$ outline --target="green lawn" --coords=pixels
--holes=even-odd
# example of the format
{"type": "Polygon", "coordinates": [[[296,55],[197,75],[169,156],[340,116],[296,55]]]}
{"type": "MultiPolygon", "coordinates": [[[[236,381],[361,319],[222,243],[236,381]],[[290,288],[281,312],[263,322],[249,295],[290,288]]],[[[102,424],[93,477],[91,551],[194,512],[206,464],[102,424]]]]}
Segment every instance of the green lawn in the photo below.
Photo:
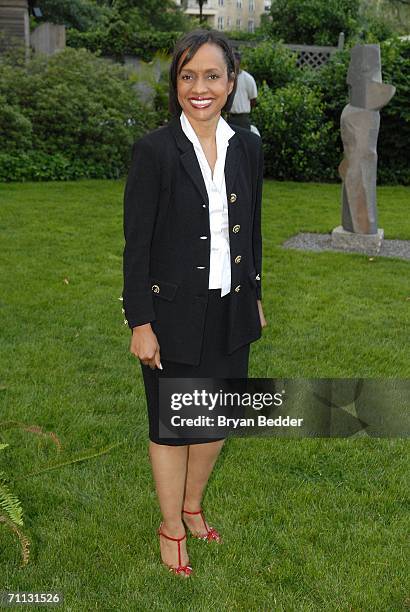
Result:
{"type": "MultiPolygon", "coordinates": [[[[221,546],[189,540],[190,558],[196,572],[192,580],[178,580],[160,566],[157,528],[160,519],[147,453],[147,417],[139,365],[128,351],[130,335],[121,315],[122,265],[122,181],[84,181],[68,183],[0,185],[1,261],[0,422],[13,419],[57,433],[64,449],[58,456],[51,441],[19,430],[0,430],[0,441],[11,445],[0,453],[0,468],[16,479],[12,487],[25,506],[25,532],[31,540],[30,564],[21,569],[17,540],[0,524],[0,590],[64,592],[64,610],[138,610],[172,611],[247,610],[372,612],[405,610],[410,604],[406,539],[408,527],[408,442],[400,439],[229,439],[224,446],[204,502],[209,522],[221,531],[226,542],[221,546]],[[105,455],[26,479],[20,477],[57,461],[64,461],[120,442],[105,455]]],[[[340,223],[340,185],[264,182],[263,232],[264,236],[263,301],[268,324],[260,341],[252,344],[250,377],[410,377],[409,342],[410,262],[330,252],[316,253],[282,249],[281,242],[300,231],[327,232],[340,223]]],[[[410,188],[379,187],[379,224],[387,238],[410,239],[410,188]]]]}

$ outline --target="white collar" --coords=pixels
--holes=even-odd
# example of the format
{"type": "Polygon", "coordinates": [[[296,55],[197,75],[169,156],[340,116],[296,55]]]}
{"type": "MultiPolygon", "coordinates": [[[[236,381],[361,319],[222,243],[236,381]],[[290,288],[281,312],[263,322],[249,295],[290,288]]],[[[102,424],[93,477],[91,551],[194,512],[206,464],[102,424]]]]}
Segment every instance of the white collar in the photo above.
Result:
{"type": "MultiPolygon", "coordinates": [[[[222,145],[229,146],[229,140],[235,133],[221,115],[218,122],[216,132],[216,139],[217,147],[220,147],[222,145]]],[[[196,133],[184,112],[182,110],[180,117],[181,126],[184,132],[193,145],[202,150],[201,144],[196,133]]]]}

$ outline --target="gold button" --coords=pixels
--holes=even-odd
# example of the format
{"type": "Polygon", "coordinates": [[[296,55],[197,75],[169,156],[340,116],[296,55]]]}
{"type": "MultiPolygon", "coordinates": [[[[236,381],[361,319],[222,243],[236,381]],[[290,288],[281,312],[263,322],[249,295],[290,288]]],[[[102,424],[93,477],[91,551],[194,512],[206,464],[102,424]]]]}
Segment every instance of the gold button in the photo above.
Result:
{"type": "Polygon", "coordinates": [[[239,292],[240,291],[240,287],[242,286],[239,285],[235,287],[235,292],[239,292]]]}
{"type": "Polygon", "coordinates": [[[241,260],[241,256],[239,255],[237,256],[236,256],[234,261],[235,261],[236,264],[239,264],[241,260]]]}
{"type": "Polygon", "coordinates": [[[155,285],[152,285],[152,291],[156,293],[159,293],[160,292],[160,288],[157,284],[153,284],[155,285]]]}
{"type": "Polygon", "coordinates": [[[240,229],[240,225],[238,225],[240,224],[236,225],[233,227],[233,231],[234,233],[238,233],[240,229]]]}
{"type": "Polygon", "coordinates": [[[230,194],[230,198],[229,199],[231,203],[234,203],[237,199],[237,195],[235,193],[231,193],[233,194],[230,194]]]}

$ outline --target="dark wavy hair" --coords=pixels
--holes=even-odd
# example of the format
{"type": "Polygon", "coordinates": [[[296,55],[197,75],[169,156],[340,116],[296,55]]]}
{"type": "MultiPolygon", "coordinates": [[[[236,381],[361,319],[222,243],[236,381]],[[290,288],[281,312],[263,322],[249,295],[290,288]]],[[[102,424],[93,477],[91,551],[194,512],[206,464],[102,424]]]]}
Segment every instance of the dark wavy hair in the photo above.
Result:
{"type": "Polygon", "coordinates": [[[177,88],[177,78],[184,65],[193,57],[198,49],[205,43],[212,43],[219,46],[223,52],[227,68],[228,80],[234,79],[234,86],[232,91],[228,96],[224,107],[220,110],[229,112],[235,95],[237,84],[237,74],[235,64],[234,52],[227,37],[223,32],[215,30],[197,29],[183,35],[176,43],[169,72],[169,112],[174,116],[180,116],[182,109],[178,101],[177,88]],[[178,71],[178,65],[181,58],[187,48],[188,52],[178,71]],[[234,72],[234,78],[230,75],[234,72]]]}

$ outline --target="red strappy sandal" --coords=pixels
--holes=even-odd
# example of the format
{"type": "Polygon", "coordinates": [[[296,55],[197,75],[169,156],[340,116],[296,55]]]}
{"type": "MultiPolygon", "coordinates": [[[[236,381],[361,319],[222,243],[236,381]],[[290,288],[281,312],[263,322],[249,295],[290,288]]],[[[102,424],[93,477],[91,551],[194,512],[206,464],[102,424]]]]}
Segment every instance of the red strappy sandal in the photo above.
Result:
{"type": "Polygon", "coordinates": [[[174,538],[169,536],[162,532],[161,528],[163,524],[161,521],[161,524],[157,531],[158,535],[170,540],[178,542],[178,566],[176,567],[167,564],[163,562],[161,563],[170,569],[168,570],[176,575],[184,573],[189,576],[193,570],[192,566],[188,565],[181,565],[181,557],[180,542],[186,538],[186,534],[179,538],[174,538]]]}
{"type": "Polygon", "coordinates": [[[206,534],[202,535],[196,534],[192,534],[191,533],[192,537],[200,539],[208,542],[213,540],[219,543],[223,542],[222,541],[222,537],[216,529],[212,527],[208,528],[204,516],[202,509],[198,510],[200,511],[193,512],[183,509],[182,512],[188,514],[192,515],[196,515],[200,514],[204,524],[206,530],[206,534]]]}

